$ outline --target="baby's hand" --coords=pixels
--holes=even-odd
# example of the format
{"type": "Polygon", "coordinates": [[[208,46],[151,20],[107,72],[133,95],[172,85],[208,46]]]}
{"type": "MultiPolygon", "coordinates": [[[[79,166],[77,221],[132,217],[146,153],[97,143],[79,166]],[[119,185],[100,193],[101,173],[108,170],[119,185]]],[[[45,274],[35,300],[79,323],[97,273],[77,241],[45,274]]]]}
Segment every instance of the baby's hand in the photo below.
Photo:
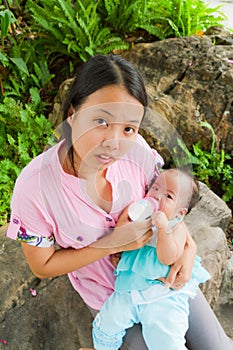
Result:
{"type": "Polygon", "coordinates": [[[165,213],[161,211],[157,211],[152,214],[152,224],[157,227],[158,230],[162,229],[166,231],[168,226],[168,219],[165,213]]]}

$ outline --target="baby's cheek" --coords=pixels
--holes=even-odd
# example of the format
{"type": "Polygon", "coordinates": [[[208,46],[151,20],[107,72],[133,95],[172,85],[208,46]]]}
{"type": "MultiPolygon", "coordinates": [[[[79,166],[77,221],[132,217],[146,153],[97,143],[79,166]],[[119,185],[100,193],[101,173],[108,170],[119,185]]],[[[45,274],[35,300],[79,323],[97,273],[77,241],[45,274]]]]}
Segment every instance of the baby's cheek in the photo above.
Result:
{"type": "Polygon", "coordinates": [[[153,198],[156,197],[154,187],[151,187],[147,194],[146,195],[147,198],[148,196],[153,198]]]}

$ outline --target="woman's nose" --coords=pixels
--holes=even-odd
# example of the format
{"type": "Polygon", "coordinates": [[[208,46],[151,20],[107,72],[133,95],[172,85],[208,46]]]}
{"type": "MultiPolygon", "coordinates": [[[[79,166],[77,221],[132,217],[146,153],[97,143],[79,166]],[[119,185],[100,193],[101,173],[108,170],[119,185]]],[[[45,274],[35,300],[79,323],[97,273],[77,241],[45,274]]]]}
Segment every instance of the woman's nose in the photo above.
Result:
{"type": "Polygon", "coordinates": [[[105,139],[103,142],[103,147],[105,147],[111,150],[115,150],[119,149],[120,140],[117,138],[107,138],[109,139],[105,139]]]}
{"type": "Polygon", "coordinates": [[[109,131],[105,136],[105,138],[103,142],[103,146],[112,150],[114,150],[119,149],[120,145],[120,140],[122,136],[120,131],[118,127],[114,126],[111,131],[109,129],[109,131]]]}

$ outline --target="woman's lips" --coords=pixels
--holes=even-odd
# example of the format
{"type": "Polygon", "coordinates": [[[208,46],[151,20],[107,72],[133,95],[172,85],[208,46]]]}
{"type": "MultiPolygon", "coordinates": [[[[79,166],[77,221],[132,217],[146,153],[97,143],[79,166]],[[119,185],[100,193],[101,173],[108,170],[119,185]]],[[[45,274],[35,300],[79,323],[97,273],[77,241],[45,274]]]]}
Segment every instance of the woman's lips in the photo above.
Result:
{"type": "Polygon", "coordinates": [[[96,156],[99,162],[101,162],[103,164],[107,164],[113,161],[114,159],[114,157],[109,155],[103,154],[98,155],[96,156]]]}

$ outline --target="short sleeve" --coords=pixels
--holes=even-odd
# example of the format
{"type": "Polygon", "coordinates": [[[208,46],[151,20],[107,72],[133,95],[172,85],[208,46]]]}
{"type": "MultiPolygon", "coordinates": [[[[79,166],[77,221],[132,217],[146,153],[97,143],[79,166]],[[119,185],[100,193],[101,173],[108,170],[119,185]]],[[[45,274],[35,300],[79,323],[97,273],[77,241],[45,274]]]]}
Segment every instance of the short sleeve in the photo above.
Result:
{"type": "Polygon", "coordinates": [[[52,222],[48,220],[41,197],[40,188],[40,180],[38,171],[30,168],[24,168],[16,181],[13,193],[11,200],[11,217],[7,232],[7,237],[17,240],[19,230],[21,226],[29,232],[32,232],[32,236],[38,236],[51,237],[54,231],[54,227],[52,226],[52,222]]]}
{"type": "Polygon", "coordinates": [[[43,237],[45,236],[41,235],[42,236],[36,235],[22,227],[20,227],[17,234],[17,239],[18,241],[26,243],[33,246],[45,248],[52,247],[54,244],[54,236],[52,235],[49,237],[43,237]]]}
{"type": "Polygon", "coordinates": [[[46,248],[50,247],[54,245],[54,237],[53,235],[47,236],[49,237],[43,236],[43,233],[40,235],[34,233],[20,225],[22,225],[20,218],[14,215],[13,214],[7,230],[7,237],[8,237],[15,240],[26,243],[33,246],[41,247],[46,248]]]}
{"type": "Polygon", "coordinates": [[[7,236],[12,239],[16,240],[17,239],[17,235],[21,225],[21,221],[17,216],[12,214],[11,217],[11,218],[7,231],[7,236]]]}

